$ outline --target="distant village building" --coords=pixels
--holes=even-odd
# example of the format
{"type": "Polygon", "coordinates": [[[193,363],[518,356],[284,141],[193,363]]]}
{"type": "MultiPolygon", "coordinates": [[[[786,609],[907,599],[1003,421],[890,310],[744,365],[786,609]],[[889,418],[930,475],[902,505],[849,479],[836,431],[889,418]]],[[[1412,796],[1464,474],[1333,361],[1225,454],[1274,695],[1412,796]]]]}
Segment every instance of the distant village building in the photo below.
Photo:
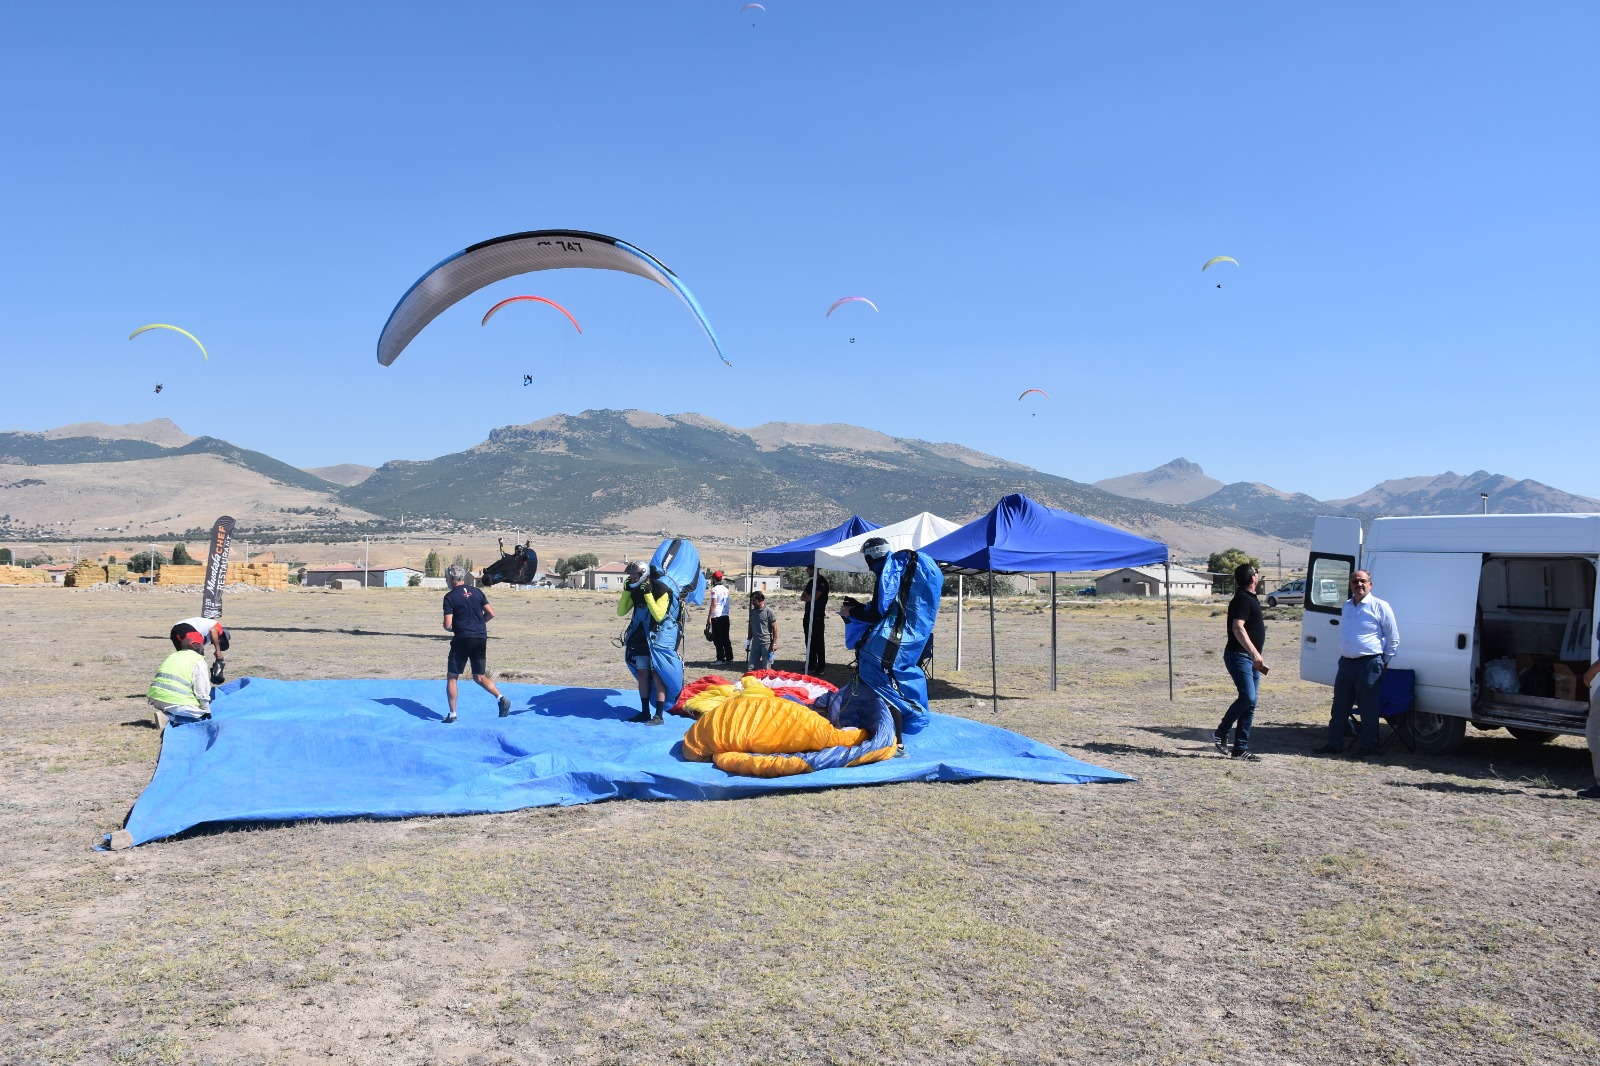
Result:
{"type": "Polygon", "coordinates": [[[354,586],[339,587],[405,588],[411,575],[422,576],[421,571],[407,567],[376,567],[366,568],[356,565],[338,563],[324,566],[308,567],[303,571],[302,584],[309,587],[332,587],[336,581],[355,582],[354,586]]]}
{"type": "Polygon", "coordinates": [[[782,589],[781,575],[755,575],[745,574],[737,577],[733,583],[735,592],[745,595],[758,590],[768,594],[776,592],[782,589]]]}
{"type": "Polygon", "coordinates": [[[72,564],[53,564],[37,567],[41,571],[48,574],[53,584],[60,585],[64,584],[66,575],[72,568],[72,564]]]}
{"type": "Polygon", "coordinates": [[[578,587],[589,590],[604,591],[619,591],[625,583],[626,563],[613,561],[585,569],[576,575],[580,580],[578,587]]]}
{"type": "MultiPolygon", "coordinates": [[[[1097,596],[1121,595],[1137,597],[1154,597],[1163,598],[1166,594],[1166,570],[1161,567],[1146,566],[1118,569],[1095,580],[1095,587],[1097,596]]],[[[1212,593],[1211,577],[1177,567],[1171,567],[1171,595],[1175,597],[1205,597],[1212,593]]]]}

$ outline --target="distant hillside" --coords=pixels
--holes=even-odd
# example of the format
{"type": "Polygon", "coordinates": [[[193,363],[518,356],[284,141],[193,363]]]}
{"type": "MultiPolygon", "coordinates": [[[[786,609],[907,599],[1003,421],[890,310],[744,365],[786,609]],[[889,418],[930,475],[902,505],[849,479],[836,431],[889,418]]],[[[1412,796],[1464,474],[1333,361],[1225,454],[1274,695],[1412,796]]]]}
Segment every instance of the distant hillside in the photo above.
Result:
{"type": "Polygon", "coordinates": [[[1102,480],[1094,483],[1094,487],[1116,495],[1156,502],[1175,504],[1188,504],[1224,489],[1223,483],[1206,475],[1200,466],[1180,457],[1152,470],[1102,480]]]}
{"type": "Polygon", "coordinates": [[[42,435],[51,439],[74,437],[89,437],[107,440],[139,440],[167,447],[181,447],[195,439],[183,431],[168,418],[159,418],[141,423],[114,425],[93,422],[72,424],[43,431],[42,435]]]}
{"type": "Polygon", "coordinates": [[[373,474],[376,468],[360,464],[345,463],[328,466],[302,469],[316,477],[346,487],[358,484],[373,474]]]}
{"type": "MultiPolygon", "coordinates": [[[[192,455],[210,455],[280,483],[318,493],[329,492],[339,487],[330,482],[261,453],[212,437],[188,438],[184,445],[170,447],[140,439],[59,435],[65,430],[80,427],[64,427],[41,433],[19,432],[0,432],[0,464],[33,465],[66,465],[88,463],[113,463],[192,455]]],[[[182,435],[171,422],[159,421],[128,428],[139,429],[161,423],[182,435]]],[[[125,427],[101,427],[113,430],[125,427]]]]}
{"type": "Polygon", "coordinates": [[[1215,550],[1220,539],[1266,547],[1267,537],[1218,527],[1214,516],[1119,496],[955,445],[897,438],[857,427],[771,424],[744,431],[701,415],[602,410],[494,430],[478,447],[425,462],[389,462],[366,480],[339,493],[347,503],[379,514],[445,515],[550,530],[667,528],[694,535],[740,535],[747,523],[769,535],[800,534],[838,522],[852,513],[887,522],[927,509],[956,521],[975,517],[1007,493],[1021,491],[1040,501],[1159,537],[1188,554],[1215,550]]]}
{"type": "Polygon", "coordinates": [[[1329,506],[1305,494],[1284,492],[1260,483],[1237,482],[1226,486],[1212,494],[1193,501],[1191,507],[1217,514],[1234,523],[1291,540],[1309,539],[1313,519],[1316,515],[1330,513],[1329,506]]]}
{"type": "Polygon", "coordinates": [[[1600,501],[1566,492],[1528,479],[1520,480],[1479,470],[1465,477],[1449,472],[1434,477],[1420,476],[1386,481],[1355,497],[1326,502],[1344,513],[1366,515],[1478,514],[1483,504],[1481,493],[1487,493],[1489,511],[1498,513],[1600,512],[1600,501]]]}

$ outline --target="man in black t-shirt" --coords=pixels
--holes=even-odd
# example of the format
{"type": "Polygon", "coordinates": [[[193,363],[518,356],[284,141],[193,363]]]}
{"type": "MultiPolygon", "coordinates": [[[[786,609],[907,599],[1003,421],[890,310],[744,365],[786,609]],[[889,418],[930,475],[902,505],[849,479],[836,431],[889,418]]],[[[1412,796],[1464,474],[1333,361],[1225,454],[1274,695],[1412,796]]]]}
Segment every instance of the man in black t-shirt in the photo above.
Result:
{"type": "Polygon", "coordinates": [[[820,677],[827,667],[826,646],[826,609],[831,587],[828,580],[817,572],[815,567],[807,567],[809,578],[802,590],[800,597],[804,605],[803,633],[809,647],[809,660],[805,673],[820,677]]]}
{"type": "Polygon", "coordinates": [[[1236,591],[1227,612],[1227,642],[1223,661],[1239,694],[1227,710],[1213,736],[1213,744],[1220,753],[1227,753],[1230,730],[1234,733],[1231,755],[1235,760],[1260,761],[1249,749],[1250,734],[1257,703],[1260,677],[1269,670],[1262,657],[1265,638],[1264,616],[1256,592],[1259,582],[1259,573],[1253,565],[1246,563],[1234,568],[1236,591]]]}
{"type": "Polygon", "coordinates": [[[465,585],[466,572],[459,564],[451,564],[445,572],[449,589],[443,600],[443,628],[452,634],[447,664],[447,694],[449,713],[443,720],[447,724],[457,721],[458,679],[469,667],[474,681],[497,699],[499,716],[504,718],[510,713],[511,701],[501,694],[488,674],[486,666],[487,621],[494,617],[494,612],[487,602],[482,590],[465,585]]]}

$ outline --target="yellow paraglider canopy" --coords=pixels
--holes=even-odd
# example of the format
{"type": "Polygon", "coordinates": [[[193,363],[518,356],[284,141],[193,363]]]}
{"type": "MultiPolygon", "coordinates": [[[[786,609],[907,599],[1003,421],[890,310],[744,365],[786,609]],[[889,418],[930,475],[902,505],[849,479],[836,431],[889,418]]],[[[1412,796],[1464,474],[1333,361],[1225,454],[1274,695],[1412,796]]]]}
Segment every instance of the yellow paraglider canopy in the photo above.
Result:
{"type": "Polygon", "coordinates": [[[1227,262],[1235,265],[1239,265],[1236,259],[1229,256],[1219,256],[1209,259],[1202,267],[1202,273],[1211,265],[1221,262],[1227,262]]]}
{"type": "Polygon", "coordinates": [[[156,329],[165,329],[179,333],[187,337],[198,346],[207,362],[209,357],[203,344],[191,333],[179,327],[168,324],[155,323],[143,326],[137,329],[128,336],[130,341],[143,332],[156,329]]]}

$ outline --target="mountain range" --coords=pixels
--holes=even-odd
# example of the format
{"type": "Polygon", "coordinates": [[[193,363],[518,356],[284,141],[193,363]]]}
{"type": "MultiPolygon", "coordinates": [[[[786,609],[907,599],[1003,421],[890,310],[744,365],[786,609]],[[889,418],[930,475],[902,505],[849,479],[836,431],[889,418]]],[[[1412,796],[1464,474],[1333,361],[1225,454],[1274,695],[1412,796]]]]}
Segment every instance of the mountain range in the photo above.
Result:
{"type": "Polygon", "coordinates": [[[1088,485],[950,443],[900,438],[846,424],[771,423],[743,430],[697,414],[662,415],[634,410],[594,410],[495,429],[473,448],[424,461],[392,461],[377,468],[345,463],[304,470],[216,438],[190,436],[166,419],[126,426],[82,423],[41,432],[0,432],[0,538],[163,537],[201,530],[218,512],[232,513],[244,529],[346,535],[407,525],[517,527],[537,533],[674,532],[697,537],[783,539],[835,524],[853,513],[887,523],[925,509],[956,521],[976,517],[1010,491],[1162,540],[1190,559],[1235,545],[1260,556],[1305,545],[1314,515],[1473,513],[1487,491],[1497,511],[1600,510],[1599,502],[1533,482],[1480,472],[1392,480],[1348,500],[1324,501],[1246,481],[1225,486],[1188,460],[1088,485]]]}
{"type": "Polygon", "coordinates": [[[1238,525],[1297,541],[1308,537],[1315,515],[1342,515],[1365,518],[1393,515],[1478,514],[1487,493],[1489,509],[1502,513],[1600,512],[1600,500],[1577,495],[1529,479],[1519,480],[1481,470],[1463,476],[1451,472],[1387,480],[1352,498],[1321,501],[1302,493],[1286,492],[1261,483],[1239,482],[1226,485],[1206,475],[1199,465],[1180,457],[1152,470],[1097,481],[1095,487],[1131,498],[1177,504],[1216,515],[1238,525]]]}

